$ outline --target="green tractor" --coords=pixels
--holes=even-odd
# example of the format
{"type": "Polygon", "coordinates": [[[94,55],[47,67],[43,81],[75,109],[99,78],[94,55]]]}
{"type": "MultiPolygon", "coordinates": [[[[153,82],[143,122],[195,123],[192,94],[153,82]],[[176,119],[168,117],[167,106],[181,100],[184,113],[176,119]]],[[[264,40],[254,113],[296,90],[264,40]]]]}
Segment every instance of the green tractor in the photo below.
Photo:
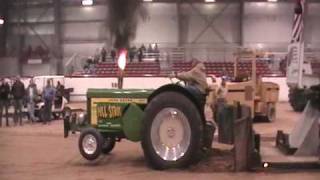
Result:
{"type": "Polygon", "coordinates": [[[140,142],[143,149],[146,161],[152,168],[157,169],[179,168],[186,167],[200,159],[202,153],[204,148],[204,143],[206,136],[212,138],[212,134],[206,132],[205,118],[203,108],[197,96],[184,87],[178,84],[168,84],[155,90],[135,89],[88,89],[87,94],[87,112],[66,108],[64,115],[64,125],[65,137],[68,137],[70,131],[73,132],[80,131],[79,148],[81,155],[88,160],[95,160],[102,154],[108,154],[115,146],[115,144],[124,138],[134,142],[140,142]]]}

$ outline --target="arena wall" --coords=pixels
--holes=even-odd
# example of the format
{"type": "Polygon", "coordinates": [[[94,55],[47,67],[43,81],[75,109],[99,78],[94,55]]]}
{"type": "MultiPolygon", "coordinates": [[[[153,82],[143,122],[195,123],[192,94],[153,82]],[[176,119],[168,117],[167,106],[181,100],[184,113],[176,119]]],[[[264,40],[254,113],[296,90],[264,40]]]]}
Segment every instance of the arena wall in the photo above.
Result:
{"type": "MultiPolygon", "coordinates": [[[[117,83],[117,78],[78,78],[67,77],[65,80],[65,88],[74,88],[74,91],[71,96],[71,101],[82,101],[86,99],[85,96],[87,88],[113,88],[113,83],[117,83]]],[[[155,89],[165,84],[172,83],[169,79],[165,77],[132,77],[124,79],[124,88],[137,89],[155,89]]],[[[288,101],[288,87],[286,83],[286,77],[266,77],[262,80],[273,82],[279,84],[280,88],[279,97],[279,101],[288,101]]],[[[211,83],[211,79],[208,77],[208,83],[211,83]]],[[[220,79],[217,80],[220,82],[220,79]]]]}

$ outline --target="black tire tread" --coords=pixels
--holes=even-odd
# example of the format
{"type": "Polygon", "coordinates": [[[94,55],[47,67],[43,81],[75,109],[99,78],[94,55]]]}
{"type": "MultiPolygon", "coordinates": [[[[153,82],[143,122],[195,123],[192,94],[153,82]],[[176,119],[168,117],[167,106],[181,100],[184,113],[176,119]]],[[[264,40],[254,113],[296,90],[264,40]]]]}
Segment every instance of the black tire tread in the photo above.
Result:
{"type": "Polygon", "coordinates": [[[203,142],[202,143],[203,133],[203,123],[201,119],[201,115],[196,107],[190,99],[180,93],[171,91],[167,91],[160,94],[153,98],[146,108],[144,113],[142,133],[142,139],[141,143],[144,153],[147,162],[149,166],[154,169],[161,170],[171,168],[181,168],[186,167],[195,162],[201,157],[203,142]],[[153,119],[159,111],[166,107],[174,107],[182,111],[188,117],[191,129],[191,143],[189,149],[183,157],[176,161],[172,162],[162,160],[154,151],[151,140],[148,136],[150,132],[153,119]],[[190,116],[194,118],[190,121],[190,116]]]}

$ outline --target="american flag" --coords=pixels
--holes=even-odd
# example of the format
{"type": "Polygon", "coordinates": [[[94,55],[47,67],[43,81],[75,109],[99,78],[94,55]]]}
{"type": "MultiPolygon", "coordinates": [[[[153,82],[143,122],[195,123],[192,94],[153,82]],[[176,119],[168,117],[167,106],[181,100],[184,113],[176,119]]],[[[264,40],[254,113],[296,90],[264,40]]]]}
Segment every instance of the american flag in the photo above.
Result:
{"type": "Polygon", "coordinates": [[[292,34],[292,38],[291,43],[303,42],[303,35],[304,23],[303,21],[305,4],[306,0],[297,0],[295,7],[294,21],[292,34]]]}

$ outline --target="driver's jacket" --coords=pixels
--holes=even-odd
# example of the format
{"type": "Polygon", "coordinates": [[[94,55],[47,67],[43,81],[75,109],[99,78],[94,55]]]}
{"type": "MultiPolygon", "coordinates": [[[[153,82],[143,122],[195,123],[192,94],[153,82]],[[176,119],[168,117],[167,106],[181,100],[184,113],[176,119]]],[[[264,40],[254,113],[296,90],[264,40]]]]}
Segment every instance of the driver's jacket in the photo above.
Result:
{"type": "Polygon", "coordinates": [[[177,78],[183,81],[186,81],[187,84],[193,86],[197,87],[201,92],[201,93],[206,94],[206,90],[208,89],[208,86],[206,78],[206,71],[205,67],[203,63],[198,63],[196,66],[189,71],[185,72],[182,72],[177,74],[177,78]]]}

